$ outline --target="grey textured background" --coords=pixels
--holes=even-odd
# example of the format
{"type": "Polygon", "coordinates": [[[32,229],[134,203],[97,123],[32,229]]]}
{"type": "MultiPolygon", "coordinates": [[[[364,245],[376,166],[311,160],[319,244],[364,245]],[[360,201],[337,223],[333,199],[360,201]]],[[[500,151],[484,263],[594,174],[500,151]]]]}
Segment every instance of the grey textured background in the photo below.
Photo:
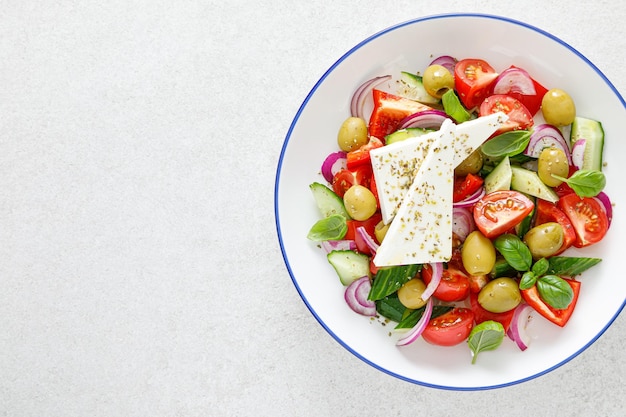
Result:
{"type": "Polygon", "coordinates": [[[423,1],[298,2],[275,0],[241,1],[0,1],[0,375],[0,416],[355,416],[359,415],[516,416],[623,416],[624,355],[623,340],[626,324],[623,313],[597,343],[569,363],[543,377],[505,389],[472,393],[434,390],[402,382],[363,363],[335,342],[311,316],[292,284],[279,252],[273,216],[273,184],[278,155],[292,118],[311,87],[332,63],[362,39],[391,25],[420,16],[458,11],[484,12],[519,19],[553,33],[582,52],[604,72],[622,94],[626,93],[624,2],[597,1],[593,3],[557,1],[423,1]]]}

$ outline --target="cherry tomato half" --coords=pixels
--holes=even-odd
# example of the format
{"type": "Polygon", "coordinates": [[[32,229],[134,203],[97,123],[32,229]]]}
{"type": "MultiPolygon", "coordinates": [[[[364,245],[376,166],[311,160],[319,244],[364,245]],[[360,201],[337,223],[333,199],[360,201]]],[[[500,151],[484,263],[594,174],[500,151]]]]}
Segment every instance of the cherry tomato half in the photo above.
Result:
{"type": "Polygon", "coordinates": [[[498,75],[495,71],[486,61],[479,59],[463,59],[456,64],[454,72],[455,80],[455,88],[463,105],[468,109],[472,109],[480,105],[490,92],[493,83],[498,75]]]}
{"type": "Polygon", "coordinates": [[[508,95],[492,95],[485,99],[480,106],[479,112],[480,117],[499,112],[507,113],[508,119],[498,130],[495,135],[514,130],[523,130],[528,129],[534,125],[533,117],[529,110],[518,100],[508,95]]]}
{"type": "MultiPolygon", "coordinates": [[[[448,266],[448,268],[443,270],[442,278],[433,295],[436,298],[442,301],[449,302],[459,301],[463,300],[468,296],[470,288],[470,282],[468,276],[462,271],[451,266],[448,266]]],[[[428,285],[432,279],[432,268],[427,264],[422,267],[421,276],[424,282],[428,285]]]]}
{"type": "Polygon", "coordinates": [[[485,196],[475,204],[473,212],[474,219],[477,227],[486,237],[491,238],[495,237],[513,228],[525,218],[534,208],[534,203],[522,193],[511,190],[502,190],[490,193],[485,196]]]}
{"type": "Polygon", "coordinates": [[[429,344],[444,346],[453,346],[459,344],[467,339],[474,325],[474,315],[471,309],[456,307],[442,315],[430,320],[423,332],[422,336],[429,344]]]}
{"type": "Polygon", "coordinates": [[[571,221],[577,237],[574,246],[580,248],[599,242],[604,237],[608,230],[609,225],[607,215],[600,203],[596,199],[587,197],[582,198],[575,194],[569,194],[560,198],[557,205],[571,221]]]}
{"type": "Polygon", "coordinates": [[[351,170],[349,169],[344,169],[337,172],[333,178],[332,185],[333,190],[338,196],[342,198],[347,190],[354,185],[361,185],[370,188],[370,183],[372,176],[372,168],[368,165],[363,165],[351,170]]]}

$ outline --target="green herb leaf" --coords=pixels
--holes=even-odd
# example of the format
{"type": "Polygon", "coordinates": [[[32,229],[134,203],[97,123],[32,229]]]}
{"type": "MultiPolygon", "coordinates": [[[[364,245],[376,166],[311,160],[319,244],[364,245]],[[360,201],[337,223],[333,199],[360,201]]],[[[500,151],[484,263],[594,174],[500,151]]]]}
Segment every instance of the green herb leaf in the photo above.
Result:
{"type": "Polygon", "coordinates": [[[376,309],[379,314],[395,322],[400,322],[403,318],[405,313],[408,309],[401,303],[398,297],[397,293],[393,293],[376,301],[376,309]]]}
{"type": "Polygon", "coordinates": [[[532,267],[532,272],[538,277],[543,275],[547,273],[549,266],[549,261],[545,258],[540,258],[532,267]]]}
{"type": "Polygon", "coordinates": [[[537,280],[537,275],[535,275],[532,271],[528,271],[523,274],[519,284],[519,288],[522,290],[526,290],[532,288],[535,284],[537,280]]]}
{"type": "Polygon", "coordinates": [[[483,351],[494,350],[499,347],[503,340],[505,333],[504,328],[500,322],[489,320],[476,325],[471,331],[467,342],[471,351],[473,352],[472,364],[475,364],[479,353],[483,351]]]}
{"type": "Polygon", "coordinates": [[[379,300],[395,292],[405,283],[416,275],[421,268],[421,265],[415,264],[410,265],[404,265],[380,268],[374,278],[368,299],[374,301],[379,300]]]}
{"type": "Polygon", "coordinates": [[[600,258],[554,256],[553,256],[549,260],[549,267],[546,272],[551,274],[572,277],[580,274],[590,268],[601,262],[600,258]]]}
{"type": "MultiPolygon", "coordinates": [[[[409,314],[404,315],[400,322],[398,324],[394,329],[409,329],[415,326],[422,316],[425,310],[425,306],[418,309],[409,311],[409,314]]],[[[438,317],[446,313],[454,308],[453,306],[438,305],[433,307],[433,310],[431,314],[431,319],[438,317]]]]}
{"type": "Polygon", "coordinates": [[[507,261],[503,257],[498,257],[489,275],[493,279],[501,277],[511,277],[517,275],[517,270],[511,267],[507,261]]]}
{"type": "Polygon", "coordinates": [[[470,113],[464,108],[454,90],[450,89],[444,93],[442,97],[442,103],[444,108],[444,112],[454,119],[457,123],[461,123],[469,120],[471,117],[470,113]]]}
{"type": "Polygon", "coordinates": [[[311,240],[316,241],[338,240],[344,238],[348,230],[346,218],[343,215],[335,214],[316,222],[310,230],[307,237],[311,240]]]}
{"type": "Polygon", "coordinates": [[[522,241],[519,237],[513,234],[503,234],[494,240],[494,246],[502,255],[510,266],[519,271],[526,271],[530,270],[532,263],[532,255],[529,249],[522,241]]]}
{"type": "Polygon", "coordinates": [[[576,194],[581,197],[595,197],[603,190],[606,184],[606,177],[601,171],[584,169],[576,171],[571,177],[567,178],[552,174],[553,177],[565,182],[569,187],[573,189],[576,194]]]}
{"type": "Polygon", "coordinates": [[[493,158],[502,158],[506,156],[511,157],[522,153],[529,143],[531,134],[526,130],[517,130],[515,131],[510,131],[497,136],[484,143],[481,147],[481,151],[487,156],[493,158]]]}
{"type": "Polygon", "coordinates": [[[547,275],[538,279],[536,284],[539,295],[547,304],[556,309],[566,309],[572,301],[574,296],[574,293],[570,285],[563,279],[555,275],[547,275]]]}

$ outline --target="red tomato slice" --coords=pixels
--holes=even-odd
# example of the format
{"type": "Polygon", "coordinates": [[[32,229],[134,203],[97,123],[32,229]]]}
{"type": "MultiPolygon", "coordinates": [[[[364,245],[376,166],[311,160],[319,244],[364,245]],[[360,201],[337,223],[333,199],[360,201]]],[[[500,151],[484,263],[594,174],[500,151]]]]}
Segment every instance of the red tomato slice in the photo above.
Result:
{"type": "Polygon", "coordinates": [[[347,153],[346,163],[349,170],[352,170],[362,165],[369,164],[371,163],[370,150],[382,147],[384,143],[379,139],[370,135],[369,142],[358,149],[352,151],[347,153]]]}
{"type": "Polygon", "coordinates": [[[523,299],[540,314],[553,323],[562,327],[566,325],[574,310],[579,296],[581,283],[578,281],[569,279],[565,279],[572,289],[574,294],[573,298],[570,304],[566,309],[558,310],[553,308],[544,302],[539,295],[536,285],[527,290],[521,290],[521,294],[523,299]]]}
{"type": "Polygon", "coordinates": [[[486,195],[474,205],[473,215],[477,227],[487,238],[492,238],[510,230],[523,220],[534,208],[534,203],[527,197],[523,194],[516,191],[503,190],[490,193],[486,195]]]}
{"type": "MultiPolygon", "coordinates": [[[[534,95],[526,95],[519,93],[515,92],[511,92],[506,94],[518,100],[529,110],[530,114],[534,116],[541,108],[541,104],[543,97],[548,91],[544,86],[531,77],[533,83],[535,88],[536,94],[534,95]]],[[[516,68],[513,65],[512,68],[516,68]]]]}
{"type": "Polygon", "coordinates": [[[404,118],[418,112],[431,109],[430,107],[419,102],[378,90],[373,89],[374,107],[369,122],[368,132],[370,136],[373,136],[382,140],[387,135],[397,130],[400,123],[404,118]]]}
{"type": "Polygon", "coordinates": [[[518,100],[508,95],[492,95],[485,99],[480,106],[479,111],[479,116],[484,116],[495,113],[500,112],[507,114],[509,118],[504,124],[493,136],[509,131],[516,130],[523,130],[528,129],[534,125],[533,117],[529,110],[518,100]]]}
{"type": "Polygon", "coordinates": [[[370,189],[371,178],[373,178],[371,165],[363,165],[353,169],[344,169],[337,172],[333,178],[332,185],[333,191],[341,198],[349,188],[354,185],[362,185],[370,189]]]}
{"type": "MultiPolygon", "coordinates": [[[[448,268],[443,270],[442,278],[433,295],[436,298],[442,301],[451,302],[464,300],[469,295],[470,284],[468,276],[461,271],[449,265],[448,268]]],[[[428,285],[432,279],[432,269],[429,264],[425,264],[422,269],[421,274],[423,281],[428,285]]]]}
{"type": "Polygon", "coordinates": [[[505,332],[509,330],[513,316],[515,312],[515,308],[506,312],[500,313],[496,313],[490,312],[486,310],[479,304],[478,299],[478,293],[470,293],[470,302],[471,308],[474,314],[475,323],[478,324],[482,323],[482,322],[491,320],[496,321],[502,324],[504,328],[505,332]]]}
{"type": "Polygon", "coordinates": [[[467,339],[473,327],[474,315],[471,309],[456,307],[442,315],[430,320],[423,332],[422,337],[429,343],[442,346],[453,346],[459,344],[467,339]]]}
{"type": "Polygon", "coordinates": [[[492,84],[498,76],[496,72],[486,61],[479,59],[463,59],[456,64],[454,72],[455,84],[455,88],[463,105],[468,109],[472,109],[480,105],[488,95],[492,88],[492,84]]]}
{"type": "Polygon", "coordinates": [[[562,210],[571,222],[577,236],[574,246],[580,248],[599,242],[606,235],[609,225],[607,216],[605,211],[597,199],[587,197],[582,198],[574,194],[569,194],[560,198],[556,206],[562,210]]]}
{"type": "Polygon", "coordinates": [[[554,255],[558,255],[573,245],[576,240],[576,233],[572,224],[568,217],[556,205],[541,199],[537,199],[536,206],[535,226],[549,222],[557,222],[562,226],[564,234],[564,240],[562,245],[558,252],[554,255]]]}
{"type": "Polygon", "coordinates": [[[458,202],[463,200],[471,195],[475,192],[482,187],[484,181],[482,177],[470,173],[463,177],[459,177],[455,178],[454,188],[453,195],[453,202],[458,202]]]}
{"type": "Polygon", "coordinates": [[[470,293],[479,293],[482,288],[489,282],[489,278],[488,275],[468,275],[470,286],[470,293]]]}

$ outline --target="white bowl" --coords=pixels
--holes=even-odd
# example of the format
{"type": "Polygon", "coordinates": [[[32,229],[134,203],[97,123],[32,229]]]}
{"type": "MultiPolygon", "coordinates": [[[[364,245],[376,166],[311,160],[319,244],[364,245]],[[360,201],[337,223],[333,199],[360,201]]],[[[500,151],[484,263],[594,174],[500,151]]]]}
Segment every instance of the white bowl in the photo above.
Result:
{"type": "Polygon", "coordinates": [[[620,181],[626,177],[626,166],[622,159],[626,152],[626,142],[622,140],[626,106],[623,98],[601,71],[581,54],[561,40],[533,26],[507,18],[473,14],[455,14],[421,18],[393,26],[362,41],[333,64],[311,90],[296,115],[286,137],[277,170],[275,188],[275,213],[278,236],[285,262],[296,288],[313,315],[335,340],[363,361],[384,372],[406,381],[436,388],[465,390],[497,388],[523,382],[546,373],[564,364],[585,350],[611,325],[625,305],[626,283],[622,276],[621,243],[626,222],[626,193],[620,190],[620,181]],[[523,67],[547,87],[559,87],[569,92],[575,101],[579,115],[602,121],[605,131],[606,191],[614,202],[614,219],[608,234],[602,242],[578,252],[571,250],[566,254],[601,257],[603,261],[581,276],[582,288],[575,312],[565,328],[556,327],[536,313],[529,327],[533,338],[529,348],[523,353],[507,338],[497,350],[483,353],[472,366],[470,351],[465,343],[448,348],[429,345],[421,339],[406,347],[397,347],[388,326],[350,311],[343,299],[344,289],[321,249],[306,238],[308,230],[320,218],[308,185],[314,181],[324,181],[319,173],[322,161],[331,152],[337,150],[336,135],[340,125],[349,115],[349,101],[354,90],[364,81],[378,75],[423,70],[433,58],[441,55],[451,55],[460,58],[484,58],[499,72],[512,64],[523,67]],[[471,31],[471,42],[465,41],[471,31]]]}

